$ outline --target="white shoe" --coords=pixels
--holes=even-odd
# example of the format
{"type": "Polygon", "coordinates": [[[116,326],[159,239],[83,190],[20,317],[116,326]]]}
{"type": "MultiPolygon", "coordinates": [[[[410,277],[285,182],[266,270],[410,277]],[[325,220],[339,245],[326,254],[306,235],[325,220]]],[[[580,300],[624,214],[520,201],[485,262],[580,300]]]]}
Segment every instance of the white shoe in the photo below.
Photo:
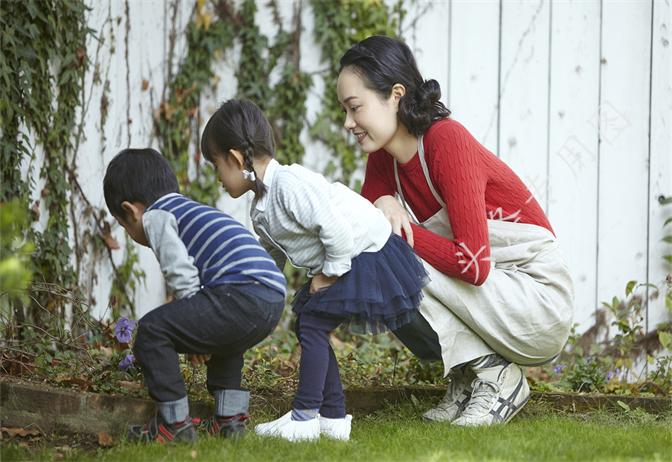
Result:
{"type": "Polygon", "coordinates": [[[521,367],[513,363],[474,370],[478,378],[473,381],[472,385],[473,389],[471,398],[463,412],[452,424],[460,426],[478,426],[507,423],[517,414],[528,401],[530,394],[529,387],[521,367]]]}
{"type": "Polygon", "coordinates": [[[257,425],[254,430],[256,434],[263,436],[268,436],[279,437],[293,442],[300,441],[315,440],[320,438],[320,423],[318,417],[305,421],[296,421],[291,419],[292,412],[290,411],[275,421],[273,421],[257,425]]]}
{"type": "Polygon", "coordinates": [[[322,435],[334,439],[345,441],[349,441],[351,427],[352,415],[348,414],[343,418],[328,418],[320,416],[319,419],[320,431],[322,435]]]}
{"type": "Polygon", "coordinates": [[[445,395],[435,408],[429,410],[423,414],[423,418],[430,421],[443,422],[451,422],[461,415],[467,404],[471,396],[472,390],[471,383],[475,375],[466,367],[454,369],[449,386],[445,395]]]}

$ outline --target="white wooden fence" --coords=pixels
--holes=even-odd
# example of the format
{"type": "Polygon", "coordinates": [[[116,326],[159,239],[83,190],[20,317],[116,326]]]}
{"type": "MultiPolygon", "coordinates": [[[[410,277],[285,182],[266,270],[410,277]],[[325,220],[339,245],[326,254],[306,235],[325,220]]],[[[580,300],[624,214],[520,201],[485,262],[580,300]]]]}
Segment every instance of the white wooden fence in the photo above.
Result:
{"type": "MultiPolygon", "coordinates": [[[[657,203],[660,195],[672,196],[672,7],[669,0],[495,1],[444,0],[407,2],[408,15],[402,26],[404,38],[414,51],[424,77],[438,79],[454,118],[464,124],[483,144],[507,162],[529,186],[546,211],[564,249],[576,283],[576,319],[583,331],[592,325],[599,302],[623,294],[627,280],[662,284],[668,270],[661,256],[671,250],[662,240],[664,219],[672,214],[657,203]]],[[[101,183],[105,165],[120,148],[154,145],[151,119],[165,83],[171,6],[162,0],[91,1],[90,26],[97,30],[105,43],[91,42],[87,48],[101,75],[102,83],[93,83],[93,67],[86,80],[90,102],[86,118],[86,139],[78,154],[80,182],[94,204],[104,205],[101,183]],[[101,124],[101,100],[106,79],[109,83],[107,119],[101,124]]],[[[216,67],[221,82],[200,108],[206,118],[221,101],[236,95],[235,69],[239,47],[235,47],[216,67]]],[[[141,262],[147,273],[147,282],[137,295],[139,315],[162,301],[164,296],[162,278],[151,251],[140,248],[141,262]]],[[[302,68],[309,71],[324,69],[313,36],[313,14],[307,1],[303,0],[302,68]]],[[[307,148],[305,165],[321,171],[327,161],[326,150],[303,135],[307,148]]],[[[223,196],[217,205],[247,224],[248,197],[235,201],[223,196]]],[[[176,53],[179,58],[184,50],[183,30],[193,6],[192,0],[179,3],[176,53]]],[[[109,291],[109,268],[99,268],[96,313],[104,313],[109,291]]],[[[661,297],[649,304],[646,321],[648,331],[669,317],[661,297]]],[[[257,22],[271,38],[275,27],[265,1],[260,1],[257,22]]],[[[308,100],[310,120],[314,120],[323,86],[318,77],[308,100]]],[[[278,1],[289,28],[294,0],[278,1]]],[[[123,241],[123,230],[118,227],[114,234],[123,241]]]]}

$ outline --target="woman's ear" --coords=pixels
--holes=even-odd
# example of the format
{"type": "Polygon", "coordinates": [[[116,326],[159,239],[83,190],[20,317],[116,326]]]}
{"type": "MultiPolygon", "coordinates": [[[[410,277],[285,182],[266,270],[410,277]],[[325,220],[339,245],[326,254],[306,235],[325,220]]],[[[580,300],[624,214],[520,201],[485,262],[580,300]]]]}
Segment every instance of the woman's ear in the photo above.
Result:
{"type": "Polygon", "coordinates": [[[238,168],[242,170],[245,164],[244,160],[244,156],[239,150],[235,149],[230,149],[229,152],[229,156],[227,156],[227,162],[231,163],[238,168]]]}
{"type": "Polygon", "coordinates": [[[406,94],[406,90],[404,85],[398,83],[392,86],[391,97],[393,98],[395,102],[397,102],[406,94]]]}

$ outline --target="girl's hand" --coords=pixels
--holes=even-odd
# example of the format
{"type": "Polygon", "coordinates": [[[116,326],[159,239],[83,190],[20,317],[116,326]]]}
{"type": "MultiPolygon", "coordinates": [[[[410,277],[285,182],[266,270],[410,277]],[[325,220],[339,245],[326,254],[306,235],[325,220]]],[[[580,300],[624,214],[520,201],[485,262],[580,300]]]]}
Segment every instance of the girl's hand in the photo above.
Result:
{"type": "Polygon", "coordinates": [[[195,354],[189,354],[188,353],[187,358],[193,366],[204,364],[211,359],[211,355],[195,354]]]}
{"type": "Polygon", "coordinates": [[[374,206],[381,210],[392,226],[392,231],[397,235],[402,236],[401,232],[402,228],[405,234],[407,243],[412,247],[414,246],[413,233],[409,215],[407,211],[395,197],[388,195],[379,197],[374,203],[374,206]]]}
{"type": "Polygon", "coordinates": [[[338,280],[338,276],[332,276],[330,277],[323,274],[319,273],[312,278],[310,287],[309,292],[311,295],[314,294],[320,290],[328,288],[332,285],[338,280]]]}

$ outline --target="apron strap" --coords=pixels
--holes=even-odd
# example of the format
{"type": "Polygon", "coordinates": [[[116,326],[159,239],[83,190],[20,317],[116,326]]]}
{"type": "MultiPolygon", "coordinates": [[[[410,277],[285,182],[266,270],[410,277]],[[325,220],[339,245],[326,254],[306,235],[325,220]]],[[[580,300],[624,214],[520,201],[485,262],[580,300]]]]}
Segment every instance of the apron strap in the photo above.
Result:
{"type": "MultiPolygon", "coordinates": [[[[423,138],[422,134],[418,139],[418,154],[422,169],[428,186],[436,201],[444,208],[446,204],[436,190],[431,180],[424,152],[423,138]]],[[[415,218],[405,200],[402,189],[398,172],[398,163],[396,159],[394,159],[394,172],[397,190],[398,193],[404,206],[411,215],[415,218]]],[[[419,222],[416,218],[415,222],[419,222]]]]}
{"type": "Polygon", "coordinates": [[[419,158],[423,172],[425,176],[426,181],[436,201],[444,208],[446,204],[436,190],[431,180],[428,168],[425,157],[423,139],[425,136],[421,135],[418,140],[418,150],[419,158]]]}
{"type": "Polygon", "coordinates": [[[397,192],[404,208],[407,212],[415,224],[421,225],[419,221],[416,217],[413,212],[408,205],[404,197],[398,173],[398,165],[396,159],[394,161],[394,171],[397,188],[397,192]]]}

